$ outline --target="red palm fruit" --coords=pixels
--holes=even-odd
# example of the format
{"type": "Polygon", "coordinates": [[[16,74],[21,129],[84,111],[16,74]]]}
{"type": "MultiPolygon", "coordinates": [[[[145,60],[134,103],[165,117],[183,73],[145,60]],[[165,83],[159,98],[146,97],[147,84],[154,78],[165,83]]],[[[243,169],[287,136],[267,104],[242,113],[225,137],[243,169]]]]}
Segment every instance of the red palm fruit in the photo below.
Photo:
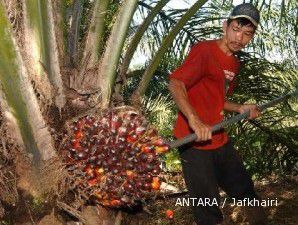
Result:
{"type": "Polygon", "coordinates": [[[143,186],[145,189],[145,190],[149,190],[153,187],[152,186],[151,184],[146,182],[143,186]]]}
{"type": "Polygon", "coordinates": [[[107,117],[103,117],[100,122],[103,126],[104,127],[109,127],[109,119],[107,117]]]}
{"type": "Polygon", "coordinates": [[[166,217],[170,219],[173,219],[174,214],[173,210],[168,209],[167,211],[166,209],[166,217]]]}
{"type": "Polygon", "coordinates": [[[135,186],[138,188],[143,188],[144,186],[142,182],[141,181],[137,181],[135,186]]]}
{"type": "Polygon", "coordinates": [[[154,145],[161,146],[165,144],[164,140],[162,138],[158,138],[158,139],[154,141],[154,145]]]}
{"type": "Polygon", "coordinates": [[[142,153],[139,155],[139,159],[140,158],[142,162],[147,162],[147,159],[148,157],[146,153],[142,153]]]}
{"type": "Polygon", "coordinates": [[[118,168],[114,168],[113,170],[112,168],[112,173],[114,174],[118,174],[119,173],[119,169],[118,168]]]}
{"type": "Polygon", "coordinates": [[[126,174],[128,178],[133,178],[135,175],[135,173],[131,170],[126,170],[126,174]]]}
{"type": "Polygon", "coordinates": [[[79,140],[75,139],[72,139],[71,142],[72,146],[77,149],[80,147],[81,147],[80,144],[79,140]]]}
{"type": "Polygon", "coordinates": [[[91,126],[94,126],[95,120],[96,119],[92,116],[87,116],[86,119],[86,123],[91,126]]]}
{"type": "Polygon", "coordinates": [[[87,174],[86,175],[90,176],[94,176],[94,171],[95,173],[94,169],[89,166],[83,171],[87,174]]]}
{"type": "Polygon", "coordinates": [[[75,139],[81,139],[83,137],[83,133],[81,131],[77,131],[75,134],[75,139]]]}
{"type": "Polygon", "coordinates": [[[153,175],[157,175],[160,174],[161,170],[159,166],[160,165],[154,166],[154,169],[151,171],[153,175]]]}
{"type": "Polygon", "coordinates": [[[152,153],[148,153],[147,156],[147,161],[146,159],[147,163],[150,163],[154,161],[155,157],[156,156],[152,153]]]}
{"type": "Polygon", "coordinates": [[[122,126],[118,128],[118,135],[122,136],[127,134],[127,128],[123,126],[122,126]]]}
{"type": "Polygon", "coordinates": [[[167,145],[161,145],[163,146],[159,146],[155,147],[155,148],[156,153],[160,153],[159,154],[167,152],[169,150],[169,146],[167,145]]]}
{"type": "Polygon", "coordinates": [[[131,135],[127,136],[126,140],[128,141],[126,142],[132,143],[136,141],[137,140],[137,136],[133,134],[134,135],[131,135]]]}
{"type": "Polygon", "coordinates": [[[121,201],[116,199],[110,201],[110,205],[113,207],[119,207],[121,205],[121,201]]]}
{"type": "Polygon", "coordinates": [[[146,130],[146,129],[147,128],[143,127],[139,126],[141,127],[137,127],[135,132],[137,133],[135,134],[139,136],[144,134],[146,130]]]}
{"type": "Polygon", "coordinates": [[[152,180],[152,175],[148,174],[147,175],[146,173],[145,178],[147,182],[151,182],[152,180]]]}
{"type": "Polygon", "coordinates": [[[131,184],[127,183],[124,185],[124,188],[125,190],[130,192],[131,191],[133,190],[133,186],[131,184]]]}
{"type": "Polygon", "coordinates": [[[115,133],[121,125],[121,122],[117,119],[119,119],[118,116],[113,116],[113,118],[112,118],[110,127],[112,132],[115,133]]]}
{"type": "Polygon", "coordinates": [[[136,127],[136,125],[134,121],[131,121],[128,125],[131,131],[134,131],[136,127]]]}
{"type": "Polygon", "coordinates": [[[110,206],[110,201],[108,200],[105,200],[101,201],[101,205],[102,204],[105,206],[110,206]]]}
{"type": "Polygon", "coordinates": [[[87,158],[87,154],[83,151],[78,151],[77,154],[77,156],[79,160],[83,160],[87,158]]]}
{"type": "Polygon", "coordinates": [[[81,129],[84,123],[82,119],[80,119],[76,122],[75,127],[75,129],[79,130],[80,129],[81,129]]]}
{"type": "Polygon", "coordinates": [[[69,148],[69,152],[72,152],[70,153],[75,154],[77,150],[78,149],[73,148],[69,148]]]}
{"type": "Polygon", "coordinates": [[[97,176],[100,176],[104,174],[104,169],[100,167],[101,168],[95,168],[94,171],[97,176]]]}
{"type": "Polygon", "coordinates": [[[149,153],[155,148],[151,145],[145,144],[141,147],[142,152],[145,153],[149,153]]]}
{"type": "Polygon", "coordinates": [[[158,177],[153,177],[153,180],[151,184],[152,185],[152,189],[155,190],[159,190],[160,188],[160,182],[158,177]]]}
{"type": "Polygon", "coordinates": [[[98,182],[96,178],[94,178],[87,181],[87,182],[89,186],[93,186],[97,184],[98,182]]]}

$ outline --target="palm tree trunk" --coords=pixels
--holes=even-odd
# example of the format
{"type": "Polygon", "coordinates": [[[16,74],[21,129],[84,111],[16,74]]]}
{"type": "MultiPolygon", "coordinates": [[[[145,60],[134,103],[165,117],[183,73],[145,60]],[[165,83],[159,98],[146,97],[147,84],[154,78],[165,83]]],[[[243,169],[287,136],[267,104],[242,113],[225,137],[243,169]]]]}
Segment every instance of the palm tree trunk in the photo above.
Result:
{"type": "Polygon", "coordinates": [[[54,87],[56,91],[55,96],[55,102],[56,106],[60,109],[64,106],[65,102],[65,97],[63,91],[62,79],[61,78],[59,61],[58,54],[59,56],[58,49],[56,39],[55,31],[52,5],[51,0],[24,0],[24,27],[26,52],[31,59],[31,65],[34,65],[34,72],[42,77],[45,69],[49,80],[54,87]]]}
{"type": "MultiPolygon", "coordinates": [[[[54,143],[47,126],[44,120],[36,97],[28,76],[27,71],[21,56],[20,51],[13,36],[13,31],[7,17],[4,5],[1,1],[0,4],[0,87],[1,85],[0,94],[1,111],[2,111],[11,133],[18,145],[22,147],[26,150],[24,153],[30,160],[29,168],[25,172],[19,169],[17,173],[20,177],[19,183],[21,188],[34,196],[42,194],[43,190],[40,188],[39,183],[42,177],[40,170],[43,161],[47,161],[56,157],[56,152],[54,147],[54,143]]],[[[16,158],[20,157],[19,154],[16,158]]]]}

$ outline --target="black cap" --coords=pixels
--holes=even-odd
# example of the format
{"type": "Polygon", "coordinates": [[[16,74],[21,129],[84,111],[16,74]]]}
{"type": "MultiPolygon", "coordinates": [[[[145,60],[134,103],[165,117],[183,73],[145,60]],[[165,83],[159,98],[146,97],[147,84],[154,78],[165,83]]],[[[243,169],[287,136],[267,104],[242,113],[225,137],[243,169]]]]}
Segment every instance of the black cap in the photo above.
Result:
{"type": "Polygon", "coordinates": [[[241,18],[245,18],[252,22],[256,27],[257,27],[260,21],[260,15],[259,11],[255,6],[250,3],[242,3],[244,4],[237,5],[232,11],[229,17],[231,19],[241,18]]]}

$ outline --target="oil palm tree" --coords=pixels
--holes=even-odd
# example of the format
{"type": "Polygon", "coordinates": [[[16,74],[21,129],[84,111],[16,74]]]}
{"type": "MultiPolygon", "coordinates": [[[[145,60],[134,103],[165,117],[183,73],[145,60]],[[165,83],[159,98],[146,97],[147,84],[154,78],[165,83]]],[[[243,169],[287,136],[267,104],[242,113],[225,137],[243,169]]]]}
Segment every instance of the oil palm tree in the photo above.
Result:
{"type": "MultiPolygon", "coordinates": [[[[59,1],[47,0],[0,0],[0,83],[1,115],[7,131],[2,149],[14,142],[19,150],[16,165],[27,159],[26,168],[30,168],[30,175],[25,177],[23,168],[16,168],[19,178],[18,187],[34,196],[40,196],[58,187],[59,176],[55,176],[57,182],[52,185],[45,185],[43,168],[48,168],[59,158],[55,138],[66,119],[93,108],[102,110],[123,103],[125,93],[134,105],[153,87],[151,82],[165,84],[165,75],[180,63],[191,45],[198,40],[219,36],[220,32],[220,21],[232,7],[232,1],[213,1],[201,0],[195,1],[186,9],[177,10],[165,7],[171,0],[149,1],[127,0],[120,1],[106,0],[63,0],[59,1]],[[136,71],[132,65],[133,56],[139,51],[147,55],[146,62],[136,71]],[[129,82],[136,85],[130,85],[130,91],[124,93],[124,89],[129,86],[129,82]]],[[[296,54],[295,49],[297,41],[297,3],[293,1],[274,3],[263,1],[254,1],[265,12],[263,29],[251,47],[251,55],[243,57],[243,61],[250,62],[257,58],[263,57],[265,52],[272,50],[280,53],[296,54]],[[285,43],[280,34],[293,33],[285,43]],[[278,22],[278,30],[271,28],[278,22]],[[255,46],[262,46],[261,51],[255,46]]],[[[245,72],[257,71],[263,65],[269,64],[259,59],[252,69],[247,65],[245,72]]],[[[249,99],[243,95],[252,89],[244,89],[237,95],[241,102],[249,99]]],[[[297,77],[297,73],[292,73],[287,82],[289,88],[297,77]]],[[[284,90],[273,85],[277,92],[265,95],[269,98],[284,90]]],[[[296,62],[289,60],[287,71],[291,71],[296,62]]],[[[267,75],[264,81],[270,81],[270,70],[264,70],[267,75]]],[[[266,92],[269,87],[262,87],[261,91],[266,92]]],[[[265,131],[275,133],[279,128],[269,131],[265,131]]],[[[267,120],[265,125],[270,126],[267,120]]]]}

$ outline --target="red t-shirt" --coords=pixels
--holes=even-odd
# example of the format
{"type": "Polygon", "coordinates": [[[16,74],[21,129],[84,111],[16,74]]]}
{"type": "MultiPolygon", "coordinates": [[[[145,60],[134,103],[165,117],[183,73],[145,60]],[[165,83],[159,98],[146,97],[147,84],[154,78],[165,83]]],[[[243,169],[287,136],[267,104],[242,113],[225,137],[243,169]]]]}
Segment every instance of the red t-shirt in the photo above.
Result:
{"type": "MultiPolygon", "coordinates": [[[[225,99],[225,88],[226,74],[237,74],[239,71],[239,60],[234,56],[227,56],[219,47],[215,40],[200,42],[193,46],[188,56],[182,65],[170,75],[170,79],[174,78],[183,82],[187,90],[189,101],[196,111],[201,121],[211,126],[220,123],[223,119],[223,110],[225,99]]],[[[227,141],[229,136],[222,130],[212,135],[212,140],[203,143],[201,142],[194,142],[194,147],[207,150],[211,149],[215,149],[224,145],[227,141]]],[[[174,129],[174,136],[177,138],[181,138],[193,132],[189,126],[187,118],[179,111],[177,120],[174,129]]],[[[233,79],[228,90],[228,94],[232,94],[232,90],[235,85],[235,79],[233,79]]]]}

